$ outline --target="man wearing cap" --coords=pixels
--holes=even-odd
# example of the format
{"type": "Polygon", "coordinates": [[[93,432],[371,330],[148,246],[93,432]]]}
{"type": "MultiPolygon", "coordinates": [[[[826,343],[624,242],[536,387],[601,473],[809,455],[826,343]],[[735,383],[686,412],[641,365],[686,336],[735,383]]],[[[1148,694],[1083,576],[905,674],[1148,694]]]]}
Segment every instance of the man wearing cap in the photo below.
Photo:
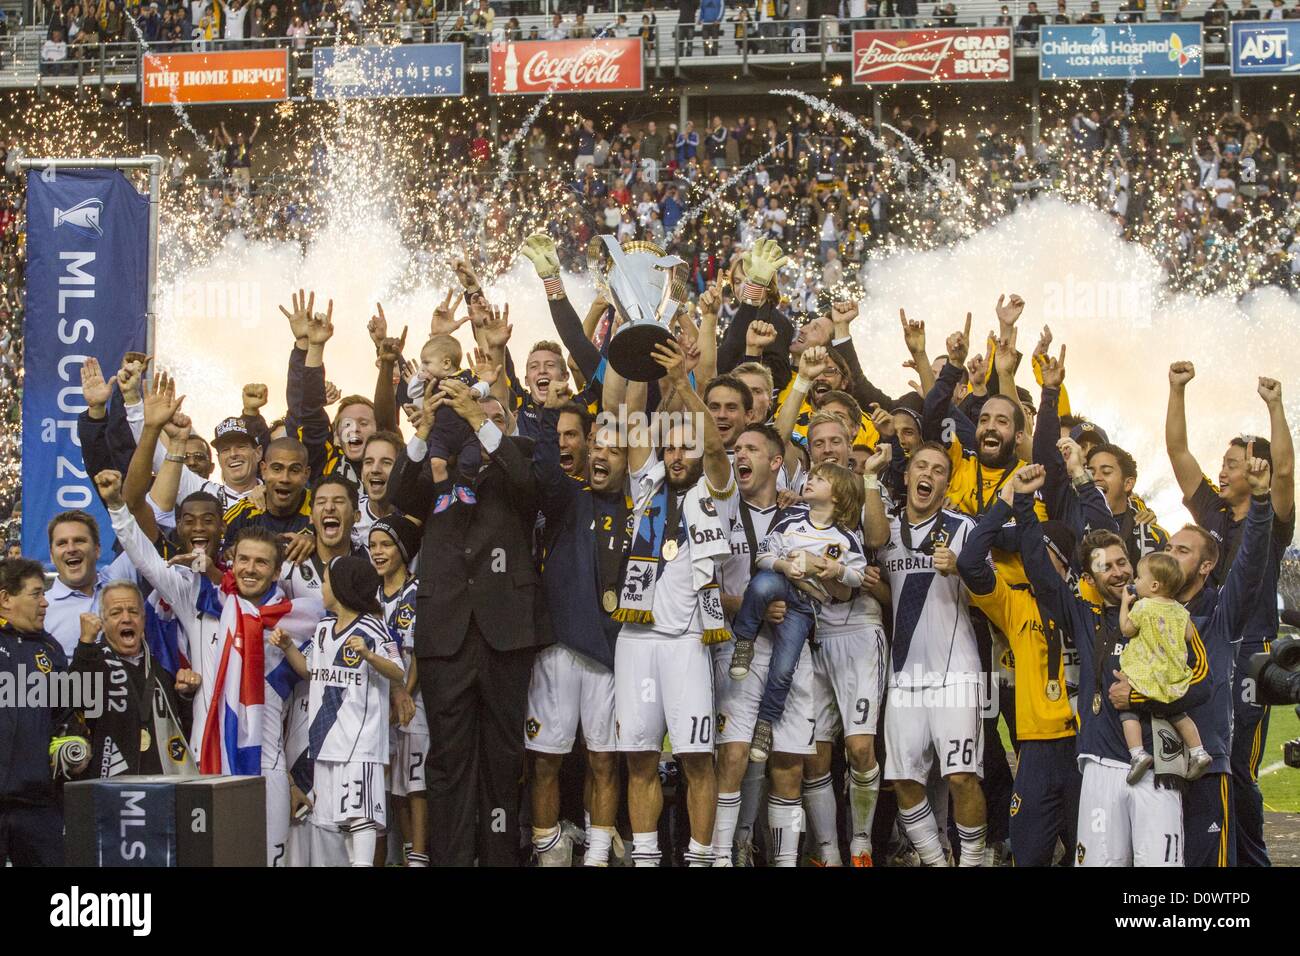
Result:
{"type": "MultiPolygon", "coordinates": [[[[1221,544],[1218,562],[1209,579],[1211,584],[1222,585],[1235,561],[1252,502],[1246,466],[1253,457],[1270,463],[1273,472],[1269,494],[1273,511],[1270,551],[1258,591],[1262,596],[1276,593],[1282,555],[1295,533],[1294,446],[1284,409],[1280,381],[1259,376],[1257,391],[1267,406],[1270,420],[1270,439],[1241,436],[1231,440],[1224,455],[1217,486],[1209,482],[1188,446],[1184,389],[1196,374],[1192,362],[1178,361],[1169,368],[1170,391],[1166,425],[1166,449],[1186,504],[1198,525],[1216,537],[1221,544]]],[[[1241,627],[1234,680],[1234,722],[1231,765],[1237,823],[1237,849],[1239,865],[1266,866],[1271,865],[1263,839],[1263,801],[1256,779],[1266,744],[1269,708],[1256,702],[1254,683],[1246,674],[1250,655],[1265,650],[1278,632],[1277,602],[1271,598],[1254,602],[1241,627]]]]}

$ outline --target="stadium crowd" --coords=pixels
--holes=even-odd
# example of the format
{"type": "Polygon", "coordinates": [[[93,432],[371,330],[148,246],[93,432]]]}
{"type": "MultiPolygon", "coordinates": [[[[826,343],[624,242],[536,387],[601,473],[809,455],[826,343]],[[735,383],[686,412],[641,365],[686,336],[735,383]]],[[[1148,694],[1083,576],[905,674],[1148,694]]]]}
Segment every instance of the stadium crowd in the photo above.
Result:
{"type": "Polygon", "coordinates": [[[849,336],[858,306],[841,296],[799,325],[783,307],[776,277],[788,259],[777,239],[757,235],[686,308],[687,264],[663,280],[669,327],[647,338],[599,297],[581,315],[564,288],[561,243],[537,232],[517,251],[533,265],[559,341],[512,342],[507,303],[489,301],[469,263],[454,263],[461,290],[444,298],[418,350],[379,305],[368,325],[377,360],[374,389],[333,398],[325,381],[334,307],[301,290],[284,306],[287,418],[265,422],[268,385],[247,383],[209,441],[193,432],[178,383],[130,352],[112,377],[92,360],[82,367],[81,450],[123,550],[103,568],[96,519],[81,511],[58,515],[47,529],[56,578],[47,591],[41,564],[17,557],[0,564],[0,637],[12,651],[0,667],[88,673],[128,688],[139,705],[86,718],[64,707],[0,709],[12,739],[0,800],[7,855],[15,864],[59,862],[61,817],[49,760],[68,775],[259,773],[265,778],[269,865],[518,865],[528,849],[539,865],[642,865],[772,864],[1053,865],[1267,865],[1258,774],[1269,710],[1242,689],[1248,659],[1278,634],[1278,569],[1294,531],[1294,449],[1278,380],[1251,377],[1268,435],[1230,437],[1214,484],[1188,450],[1184,395],[1196,378],[1190,360],[1169,367],[1167,458],[1196,524],[1166,531],[1135,492],[1139,464],[1068,401],[1065,353],[1045,330],[1028,356],[1020,296],[998,297],[996,339],[981,351],[966,326],[947,334],[901,316],[902,345],[921,378],[922,391],[893,397],[873,386],[849,336]],[[724,282],[737,310],[720,336],[724,282]],[[475,345],[465,353],[452,333],[467,325],[475,345]]]}

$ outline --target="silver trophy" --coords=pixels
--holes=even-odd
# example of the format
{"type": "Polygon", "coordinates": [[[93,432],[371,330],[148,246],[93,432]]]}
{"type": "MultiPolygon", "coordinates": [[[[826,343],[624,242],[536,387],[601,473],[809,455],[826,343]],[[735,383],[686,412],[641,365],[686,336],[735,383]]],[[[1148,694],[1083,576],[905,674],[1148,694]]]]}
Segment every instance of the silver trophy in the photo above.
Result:
{"type": "Polygon", "coordinates": [[[629,241],[621,245],[612,235],[594,237],[589,245],[588,256],[594,281],[600,290],[607,293],[615,308],[622,325],[611,341],[608,352],[610,364],[619,374],[631,381],[651,381],[662,377],[663,369],[653,358],[653,347],[674,338],[669,326],[686,299],[684,275],[686,264],[680,257],[666,255],[655,245],[642,241],[629,241]]]}

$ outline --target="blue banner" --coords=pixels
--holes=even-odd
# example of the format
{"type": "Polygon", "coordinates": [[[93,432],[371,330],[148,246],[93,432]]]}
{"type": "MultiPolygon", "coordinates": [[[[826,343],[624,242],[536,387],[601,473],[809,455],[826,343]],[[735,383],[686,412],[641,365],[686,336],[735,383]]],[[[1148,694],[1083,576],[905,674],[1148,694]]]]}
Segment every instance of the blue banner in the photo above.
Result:
{"type": "Polygon", "coordinates": [[[1231,51],[1232,75],[1241,76],[1300,73],[1300,20],[1274,21],[1234,22],[1231,26],[1231,51]]]}
{"type": "Polygon", "coordinates": [[[354,47],[341,50],[334,47],[320,47],[313,52],[313,98],[319,100],[342,98],[416,97],[461,97],[464,93],[464,45],[458,43],[354,47]]]}
{"type": "Polygon", "coordinates": [[[1047,26],[1040,27],[1039,62],[1040,79],[1115,79],[1198,78],[1203,75],[1203,48],[1201,23],[1165,23],[1047,26]]]}
{"type": "Polygon", "coordinates": [[[112,557],[113,538],[108,519],[85,469],[77,433],[77,418],[84,409],[79,370],[87,357],[97,358],[106,378],[116,374],[127,350],[145,351],[147,334],[149,201],[118,170],[30,170],[27,176],[27,246],[22,469],[22,542],[24,555],[49,563],[47,524],[54,515],[68,509],[87,509],[100,521],[101,561],[112,557]]]}
{"type": "Polygon", "coordinates": [[[157,783],[158,777],[127,777],[119,779],[109,778],[95,784],[93,796],[98,866],[103,867],[175,867],[176,863],[175,782],[157,783]]]}

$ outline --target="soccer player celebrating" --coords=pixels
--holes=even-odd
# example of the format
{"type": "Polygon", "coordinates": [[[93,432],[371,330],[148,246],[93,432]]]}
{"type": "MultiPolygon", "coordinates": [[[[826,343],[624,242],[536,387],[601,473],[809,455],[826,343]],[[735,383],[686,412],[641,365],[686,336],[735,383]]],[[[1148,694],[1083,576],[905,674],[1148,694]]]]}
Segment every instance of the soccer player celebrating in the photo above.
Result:
{"type": "MultiPolygon", "coordinates": [[[[1025,570],[1040,606],[1074,637],[1080,660],[1078,760],[1082,770],[1075,862],[1081,866],[1182,866],[1183,862],[1182,804],[1178,790],[1157,785],[1151,774],[1131,785],[1127,782],[1131,757],[1121,726],[1120,709],[1135,709],[1156,716],[1178,714],[1208,699],[1204,647],[1196,634],[1188,645],[1188,663],[1192,676],[1187,695],[1173,702],[1157,704],[1132,693],[1118,666],[1127,639],[1120,629],[1119,612],[1121,597],[1134,577],[1125,543],[1112,529],[1091,530],[1080,543],[1077,558],[1084,585],[1101,598],[1098,605],[1079,597],[1062,579],[1041,541],[1042,531],[1034,507],[1034,493],[1044,481],[1042,466],[1032,466],[1017,473],[1014,506],[1025,570]]],[[[1150,721],[1143,719],[1143,738],[1148,753],[1153,732],[1150,721]]]]}
{"type": "MultiPolygon", "coordinates": [[[[1188,447],[1184,391],[1196,374],[1191,361],[1173,362],[1169,371],[1170,390],[1166,424],[1166,447],[1185,503],[1197,523],[1222,541],[1218,565],[1209,580],[1221,585],[1236,558],[1250,504],[1251,492],[1246,465],[1252,456],[1268,462],[1272,472],[1270,496],[1274,512],[1270,553],[1259,593],[1272,596],[1276,591],[1282,555],[1295,533],[1294,444],[1282,401],[1281,384],[1276,380],[1260,376],[1257,391],[1269,411],[1270,439],[1232,438],[1224,455],[1217,487],[1208,480],[1188,447]]],[[[1277,603],[1271,597],[1257,601],[1242,626],[1234,686],[1235,716],[1232,763],[1239,863],[1243,865],[1268,866],[1269,860],[1263,837],[1263,805],[1257,779],[1268,730],[1268,707],[1257,703],[1245,668],[1252,654],[1262,651],[1276,636],[1278,625],[1277,603]]]]}
{"type": "MultiPolygon", "coordinates": [[[[771,654],[771,644],[766,628],[759,632],[748,676],[738,681],[728,675],[733,650],[725,643],[714,645],[718,797],[713,840],[714,866],[732,866],[734,854],[743,863],[753,855],[749,834],[760,800],[762,774],[748,774],[751,742],[771,654]]],[[[722,606],[729,618],[734,618],[754,568],[759,548],[777,515],[777,478],[782,466],[782,442],[771,426],[750,425],[738,436],[733,450],[739,501],[728,501],[720,513],[728,527],[731,553],[721,565],[722,606]]],[[[814,725],[812,654],[806,645],[801,651],[784,712],[773,728],[773,752],[767,766],[770,782],[768,802],[769,845],[774,866],[794,866],[797,862],[800,813],[800,783],[804,758],[816,753],[809,729],[814,725]]],[[[780,623],[787,609],[785,601],[773,601],[766,607],[766,623],[780,623]]]]}
{"type": "Polygon", "coordinates": [[[383,769],[388,760],[388,681],[401,682],[405,676],[398,649],[380,616],[383,611],[376,595],[383,584],[377,572],[363,557],[338,557],[328,565],[323,591],[325,607],[332,615],[321,621],[309,645],[310,663],[295,644],[294,637],[277,627],[266,640],[281,651],[296,673],[310,684],[309,720],[315,799],[312,814],[312,865],[373,867],[378,834],[387,825],[383,769]]]}
{"type": "Polygon", "coordinates": [[[390,479],[399,462],[403,462],[404,445],[396,432],[381,431],[370,435],[365,442],[361,466],[361,482],[356,521],[352,531],[354,543],[363,547],[367,545],[369,530],[375,522],[382,518],[400,514],[390,501],[390,479]]]}
{"type": "Polygon", "coordinates": [[[267,865],[284,865],[290,811],[289,780],[284,749],[284,707],[297,680],[279,652],[267,649],[263,655],[247,649],[253,641],[261,642],[263,632],[275,625],[305,641],[323,614],[320,600],[310,597],[288,600],[277,583],[283,558],[283,542],[271,532],[256,526],[245,528],[232,543],[232,565],[216,585],[206,576],[207,564],[170,566],[158,553],[132,517],[121,495],[121,475],[108,470],[95,475],[96,487],[109,510],[115,533],[140,573],[175,611],[190,665],[199,678],[190,743],[202,773],[262,774],[267,780],[267,865]],[[253,700],[244,700],[241,690],[260,656],[265,684],[251,691],[253,700]]]}
{"type": "Polygon", "coordinates": [[[567,866],[573,849],[560,827],[560,771],[564,755],[571,753],[581,724],[587,755],[587,845],[584,866],[607,866],[614,836],[618,803],[617,740],[615,728],[614,645],[621,625],[612,618],[631,540],[631,509],[626,493],[627,449],[618,443],[615,429],[597,428],[586,450],[591,420],[585,406],[565,401],[570,391],[552,382],[543,412],[533,461],[545,520],[542,579],[556,642],[537,653],[530,680],[524,745],[532,757],[533,844],[540,866],[567,866]],[[580,433],[583,447],[566,439],[573,431],[580,433]],[[570,472],[576,462],[581,472],[570,472]]]}
{"type": "Polygon", "coordinates": [[[730,552],[717,507],[736,493],[732,466],[711,415],[689,384],[682,347],[671,341],[653,351],[657,362],[664,368],[668,386],[696,423],[703,423],[702,449],[688,447],[685,424],[672,428],[664,440],[661,460],[649,442],[640,440],[629,448],[636,530],[615,618],[624,623],[615,651],[615,701],[617,746],[627,754],[629,777],[628,803],[633,833],[633,858],[637,865],[657,866],[660,859],[657,825],[662,803],[658,764],[665,729],[686,777],[691,837],[685,860],[692,866],[711,866],[716,786],[713,762],[713,701],[710,644],[728,639],[716,578],[716,562],[730,552]]]}
{"type": "Polygon", "coordinates": [[[893,596],[893,635],[887,709],[885,713],[886,779],[893,781],[903,828],[926,866],[945,865],[938,827],[925,790],[934,762],[950,787],[959,838],[961,866],[981,866],[984,858],[986,827],[985,799],[980,784],[983,759],[979,654],[961,579],[955,574],[957,558],[974,523],[970,518],[943,507],[952,466],[944,446],[928,442],[912,455],[905,476],[907,499],[897,514],[887,519],[882,510],[866,513],[865,535],[872,541],[886,541],[878,553],[883,575],[893,596]]]}

